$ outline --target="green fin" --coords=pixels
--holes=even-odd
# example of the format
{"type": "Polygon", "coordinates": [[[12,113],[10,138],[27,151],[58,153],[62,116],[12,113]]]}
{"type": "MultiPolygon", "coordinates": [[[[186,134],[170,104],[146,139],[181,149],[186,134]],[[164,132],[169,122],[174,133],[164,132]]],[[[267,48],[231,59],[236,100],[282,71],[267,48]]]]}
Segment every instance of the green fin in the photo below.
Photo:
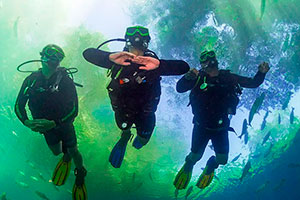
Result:
{"type": "Polygon", "coordinates": [[[85,184],[83,184],[79,186],[75,184],[74,184],[72,192],[72,199],[75,200],[87,200],[87,192],[85,184]]]}
{"type": "Polygon", "coordinates": [[[207,168],[208,168],[206,165],[206,167],[203,171],[198,180],[196,186],[201,189],[203,189],[208,186],[210,186],[208,185],[212,182],[214,175],[214,170],[212,173],[208,174],[206,174],[207,168]]]}
{"type": "Polygon", "coordinates": [[[181,189],[185,189],[189,183],[192,175],[192,171],[188,171],[187,173],[184,169],[185,168],[185,164],[180,170],[176,176],[173,185],[174,183],[175,188],[180,190],[181,189]]]}
{"type": "Polygon", "coordinates": [[[67,179],[70,172],[71,166],[71,160],[67,162],[63,161],[63,158],[61,158],[61,159],[58,163],[55,169],[53,174],[52,181],[56,186],[60,186],[64,184],[67,179]]]}

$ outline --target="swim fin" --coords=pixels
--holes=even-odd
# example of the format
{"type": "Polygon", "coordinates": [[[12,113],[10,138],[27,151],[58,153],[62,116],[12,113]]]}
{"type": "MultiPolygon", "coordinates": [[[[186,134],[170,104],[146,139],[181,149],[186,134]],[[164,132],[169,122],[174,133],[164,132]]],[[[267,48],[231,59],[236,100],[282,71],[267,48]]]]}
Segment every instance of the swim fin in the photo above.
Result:
{"type": "Polygon", "coordinates": [[[189,183],[192,175],[192,168],[188,167],[186,162],[177,174],[176,176],[173,185],[174,183],[175,188],[181,190],[181,189],[185,189],[189,183]]]}
{"type": "Polygon", "coordinates": [[[109,159],[109,161],[114,168],[120,168],[121,165],[125,154],[127,144],[132,134],[122,133],[122,135],[118,142],[115,145],[111,152],[109,159]]]}
{"type": "Polygon", "coordinates": [[[204,189],[206,187],[212,182],[214,175],[214,171],[210,172],[212,173],[206,174],[208,170],[208,166],[206,166],[199,178],[196,184],[196,186],[200,188],[200,189],[204,189]]]}
{"type": "Polygon", "coordinates": [[[134,147],[139,150],[140,149],[148,143],[149,139],[140,137],[141,136],[137,135],[134,140],[132,144],[133,146],[134,147]]]}
{"type": "Polygon", "coordinates": [[[67,162],[62,159],[64,158],[61,158],[61,159],[58,163],[55,169],[52,177],[52,181],[56,186],[60,186],[64,184],[67,179],[70,172],[71,166],[71,160],[67,162]]]}
{"type": "Polygon", "coordinates": [[[84,167],[79,170],[76,168],[74,172],[74,173],[76,177],[75,183],[73,187],[72,194],[72,199],[75,200],[87,200],[87,192],[86,187],[84,181],[84,179],[87,173],[87,171],[84,167]]]}

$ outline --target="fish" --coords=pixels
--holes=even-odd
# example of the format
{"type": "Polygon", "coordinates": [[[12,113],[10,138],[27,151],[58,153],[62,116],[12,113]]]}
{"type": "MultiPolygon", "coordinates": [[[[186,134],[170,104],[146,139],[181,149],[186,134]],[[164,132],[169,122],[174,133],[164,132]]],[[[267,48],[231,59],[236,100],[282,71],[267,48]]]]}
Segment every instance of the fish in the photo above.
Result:
{"type": "Polygon", "coordinates": [[[30,176],[31,179],[37,181],[38,181],[38,178],[34,176],[30,176]]]}
{"type": "Polygon", "coordinates": [[[291,168],[300,168],[300,163],[292,163],[288,164],[288,167],[291,168]]]}
{"type": "Polygon", "coordinates": [[[185,200],[187,200],[188,196],[192,193],[193,189],[193,186],[190,186],[187,191],[185,196],[185,200]]]}
{"type": "Polygon", "coordinates": [[[266,120],[262,120],[264,121],[262,122],[260,130],[263,130],[265,128],[266,124],[266,120]]]}
{"type": "Polygon", "coordinates": [[[7,193],[3,192],[0,197],[0,200],[7,200],[6,195],[6,194],[7,193]]]}
{"type": "Polygon", "coordinates": [[[28,163],[28,165],[34,169],[36,169],[36,167],[31,161],[27,160],[26,159],[26,163],[28,163]]]}
{"type": "Polygon", "coordinates": [[[218,181],[220,181],[219,177],[215,175],[214,174],[214,178],[218,181]]]}
{"type": "MultiPolygon", "coordinates": [[[[289,47],[291,39],[291,35],[289,34],[287,34],[287,35],[284,42],[282,46],[282,51],[287,51],[287,50],[289,47]]],[[[285,108],[284,109],[282,104],[282,108],[283,110],[287,107],[287,103],[285,108]]]]}
{"type": "Polygon", "coordinates": [[[245,133],[244,140],[244,144],[247,144],[248,142],[249,137],[248,136],[248,131],[246,135],[245,133]]]}
{"type": "Polygon", "coordinates": [[[48,182],[44,177],[42,173],[40,173],[42,172],[38,173],[38,177],[42,180],[46,182],[48,182]]]}
{"type": "Polygon", "coordinates": [[[178,199],[179,190],[176,188],[174,194],[176,200],[178,199]]]}
{"type": "Polygon", "coordinates": [[[46,200],[50,200],[45,194],[36,190],[35,192],[37,195],[38,196],[42,199],[46,200]]]}
{"type": "Polygon", "coordinates": [[[265,10],[266,2],[266,0],[261,0],[261,13],[260,20],[262,20],[265,10]]]}
{"type": "Polygon", "coordinates": [[[215,26],[218,26],[218,24],[217,20],[215,16],[212,17],[214,22],[215,26]]]}
{"type": "Polygon", "coordinates": [[[249,172],[249,171],[251,168],[251,164],[250,159],[244,167],[243,170],[242,175],[239,180],[240,180],[241,183],[242,181],[246,176],[249,172]]]}
{"type": "Polygon", "coordinates": [[[22,171],[18,171],[20,175],[25,176],[25,173],[22,171]]]}
{"type": "Polygon", "coordinates": [[[265,143],[269,138],[271,134],[271,131],[269,131],[265,136],[263,139],[262,145],[265,144],[265,143]]]}
{"type": "Polygon", "coordinates": [[[267,181],[264,183],[256,189],[256,193],[262,192],[269,184],[271,182],[267,181]]]}
{"type": "Polygon", "coordinates": [[[262,122],[260,130],[263,130],[265,128],[266,124],[266,118],[268,117],[269,113],[269,111],[267,111],[263,119],[263,122],[262,122]]]}
{"type": "Polygon", "coordinates": [[[282,115],[278,114],[278,124],[281,124],[281,116],[282,115]]]}
{"type": "Polygon", "coordinates": [[[258,112],[261,107],[265,97],[265,93],[263,92],[260,96],[256,98],[250,110],[249,115],[248,122],[251,127],[251,123],[255,114],[258,113],[258,112]]]}
{"type": "Polygon", "coordinates": [[[296,108],[292,107],[292,110],[290,114],[290,124],[293,124],[294,120],[294,109],[296,108]]]}
{"type": "Polygon", "coordinates": [[[57,186],[53,184],[52,184],[54,188],[56,191],[60,191],[58,187],[59,186],[57,186]]]}
{"type": "Polygon", "coordinates": [[[286,179],[281,179],[279,183],[280,184],[278,184],[272,189],[275,191],[279,189],[283,186],[286,181],[286,179]]]}
{"type": "Polygon", "coordinates": [[[14,35],[17,39],[18,37],[18,26],[20,18],[20,16],[18,16],[14,23],[13,27],[14,33],[14,35]]]}
{"type": "Polygon", "coordinates": [[[142,182],[138,184],[135,189],[137,190],[138,189],[143,186],[144,183],[142,182]]]}
{"type": "Polygon", "coordinates": [[[244,137],[246,137],[247,134],[248,136],[247,125],[247,121],[248,120],[244,119],[242,128],[242,132],[240,136],[239,135],[240,140],[244,134],[245,136],[244,137]]]}
{"type": "Polygon", "coordinates": [[[288,92],[287,96],[285,100],[282,105],[282,110],[285,110],[287,107],[290,101],[291,97],[293,93],[292,92],[288,92]]]}
{"type": "Polygon", "coordinates": [[[233,159],[231,162],[233,162],[237,161],[242,154],[241,153],[239,154],[235,157],[233,159]]]}
{"type": "Polygon", "coordinates": [[[152,182],[154,182],[151,172],[149,172],[149,177],[152,182]]]}
{"type": "Polygon", "coordinates": [[[18,137],[18,134],[14,131],[12,131],[12,134],[17,137],[18,137]]]}
{"type": "Polygon", "coordinates": [[[13,106],[8,106],[8,115],[11,120],[14,120],[16,118],[14,112],[15,114],[14,110],[15,109],[11,107],[13,106]]]}
{"type": "Polygon", "coordinates": [[[26,183],[20,181],[16,181],[16,183],[20,186],[24,188],[29,188],[29,185],[26,183]]]}
{"type": "Polygon", "coordinates": [[[269,148],[265,154],[264,157],[265,158],[271,153],[273,145],[273,144],[272,142],[269,148]]]}
{"type": "Polygon", "coordinates": [[[240,179],[230,178],[227,180],[233,184],[237,184],[239,180],[240,179]]]}

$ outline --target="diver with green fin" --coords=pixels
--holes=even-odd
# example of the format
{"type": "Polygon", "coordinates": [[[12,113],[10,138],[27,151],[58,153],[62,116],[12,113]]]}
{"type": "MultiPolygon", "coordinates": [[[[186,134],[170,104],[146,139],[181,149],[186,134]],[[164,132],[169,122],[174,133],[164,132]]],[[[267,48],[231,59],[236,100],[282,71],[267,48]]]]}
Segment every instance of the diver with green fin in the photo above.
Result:
{"type": "Polygon", "coordinates": [[[75,84],[69,76],[69,70],[59,65],[65,56],[63,51],[59,46],[52,44],[45,46],[40,54],[42,59],[25,62],[18,67],[19,72],[19,67],[30,62],[40,61],[43,67],[37,71],[33,71],[24,81],[17,98],[15,106],[15,112],[20,121],[27,127],[33,131],[41,133],[45,138],[48,146],[55,156],[63,152],[64,155],[58,163],[54,171],[52,181],[55,185],[60,186],[64,184],[69,174],[71,167],[71,160],[73,159],[76,166],[75,173],[76,178],[73,190],[73,199],[87,199],[87,193],[84,181],[87,172],[83,165],[83,159],[77,147],[77,140],[74,127],[73,122],[78,113],[78,99],[75,84]],[[29,119],[25,107],[27,103],[33,119],[29,119]]]}
{"type": "Polygon", "coordinates": [[[181,60],[166,60],[158,59],[157,55],[152,51],[147,48],[150,41],[150,36],[147,28],[140,26],[127,27],[125,39],[115,39],[104,42],[97,48],[92,48],[86,49],[83,53],[84,58],[89,62],[103,68],[109,69],[111,80],[107,88],[111,102],[113,111],[115,112],[115,120],[118,127],[122,130],[121,137],[112,150],[109,159],[109,161],[113,167],[120,168],[125,154],[127,144],[131,137],[131,128],[135,123],[137,134],[132,144],[136,149],[140,149],[148,143],[153,132],[156,119],[155,114],[160,99],[161,91],[160,81],[162,76],[177,75],[182,75],[189,71],[189,65],[185,62],[181,60]],[[124,50],[116,53],[106,52],[99,49],[102,45],[111,41],[122,41],[126,42],[124,50]]]}
{"type": "Polygon", "coordinates": [[[228,131],[233,129],[228,126],[230,125],[229,114],[234,115],[239,101],[239,96],[241,93],[241,87],[250,88],[255,88],[262,84],[266,74],[269,70],[269,64],[264,62],[259,65],[258,70],[254,78],[249,78],[237,75],[232,73],[228,70],[219,70],[215,52],[213,51],[203,51],[200,56],[201,70],[192,69],[181,78],[177,83],[176,90],[181,93],[191,90],[190,96],[189,96],[193,114],[194,115],[193,122],[192,143],[191,152],[186,156],[184,164],[176,176],[174,182],[174,186],[178,189],[185,189],[189,183],[192,175],[193,166],[201,159],[209,140],[211,139],[214,149],[216,155],[209,158],[205,167],[196,184],[201,189],[205,188],[212,182],[214,175],[214,171],[220,165],[225,165],[228,159],[229,147],[228,131]]]}

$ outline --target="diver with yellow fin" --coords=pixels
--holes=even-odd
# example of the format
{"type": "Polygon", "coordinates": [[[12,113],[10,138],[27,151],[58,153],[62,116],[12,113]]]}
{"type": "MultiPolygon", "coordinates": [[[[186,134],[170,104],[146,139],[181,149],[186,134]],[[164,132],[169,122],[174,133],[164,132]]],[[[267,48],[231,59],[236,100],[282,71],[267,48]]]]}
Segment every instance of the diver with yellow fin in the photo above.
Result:
{"type": "Polygon", "coordinates": [[[23,72],[32,72],[24,81],[18,95],[15,105],[15,112],[20,121],[27,127],[33,131],[41,133],[45,138],[48,146],[55,156],[63,152],[63,156],[58,163],[53,174],[52,181],[55,185],[60,186],[64,184],[70,172],[71,166],[71,160],[73,159],[76,167],[75,172],[76,179],[73,190],[73,199],[79,199],[83,200],[87,199],[87,193],[84,182],[84,178],[87,172],[83,165],[83,159],[77,147],[77,140],[74,127],[73,122],[78,113],[78,99],[75,86],[80,84],[75,84],[69,76],[72,72],[64,67],[60,67],[60,63],[65,56],[63,50],[58,45],[50,44],[43,48],[41,54],[41,60],[36,60],[25,62],[17,67],[20,72],[20,66],[32,62],[42,62],[42,68],[37,71],[22,71],[23,72]],[[27,103],[33,119],[29,119],[25,107],[27,103]]]}
{"type": "Polygon", "coordinates": [[[190,97],[190,102],[194,116],[193,121],[192,143],[191,152],[186,156],[185,163],[176,176],[173,184],[178,189],[185,189],[189,183],[192,175],[193,166],[201,159],[209,140],[211,139],[214,149],[216,155],[209,158],[204,169],[197,182],[196,186],[202,189],[206,187],[212,182],[214,175],[214,171],[220,164],[225,165],[228,159],[229,147],[228,131],[232,130],[228,116],[229,114],[234,115],[236,112],[236,107],[239,102],[239,96],[241,93],[241,87],[250,88],[255,88],[262,84],[266,74],[269,70],[269,64],[264,62],[259,65],[258,70],[254,78],[249,78],[237,75],[232,73],[228,70],[219,70],[215,52],[213,51],[203,51],[200,56],[201,70],[192,69],[181,78],[177,83],[176,90],[181,93],[191,90],[190,97]]]}

